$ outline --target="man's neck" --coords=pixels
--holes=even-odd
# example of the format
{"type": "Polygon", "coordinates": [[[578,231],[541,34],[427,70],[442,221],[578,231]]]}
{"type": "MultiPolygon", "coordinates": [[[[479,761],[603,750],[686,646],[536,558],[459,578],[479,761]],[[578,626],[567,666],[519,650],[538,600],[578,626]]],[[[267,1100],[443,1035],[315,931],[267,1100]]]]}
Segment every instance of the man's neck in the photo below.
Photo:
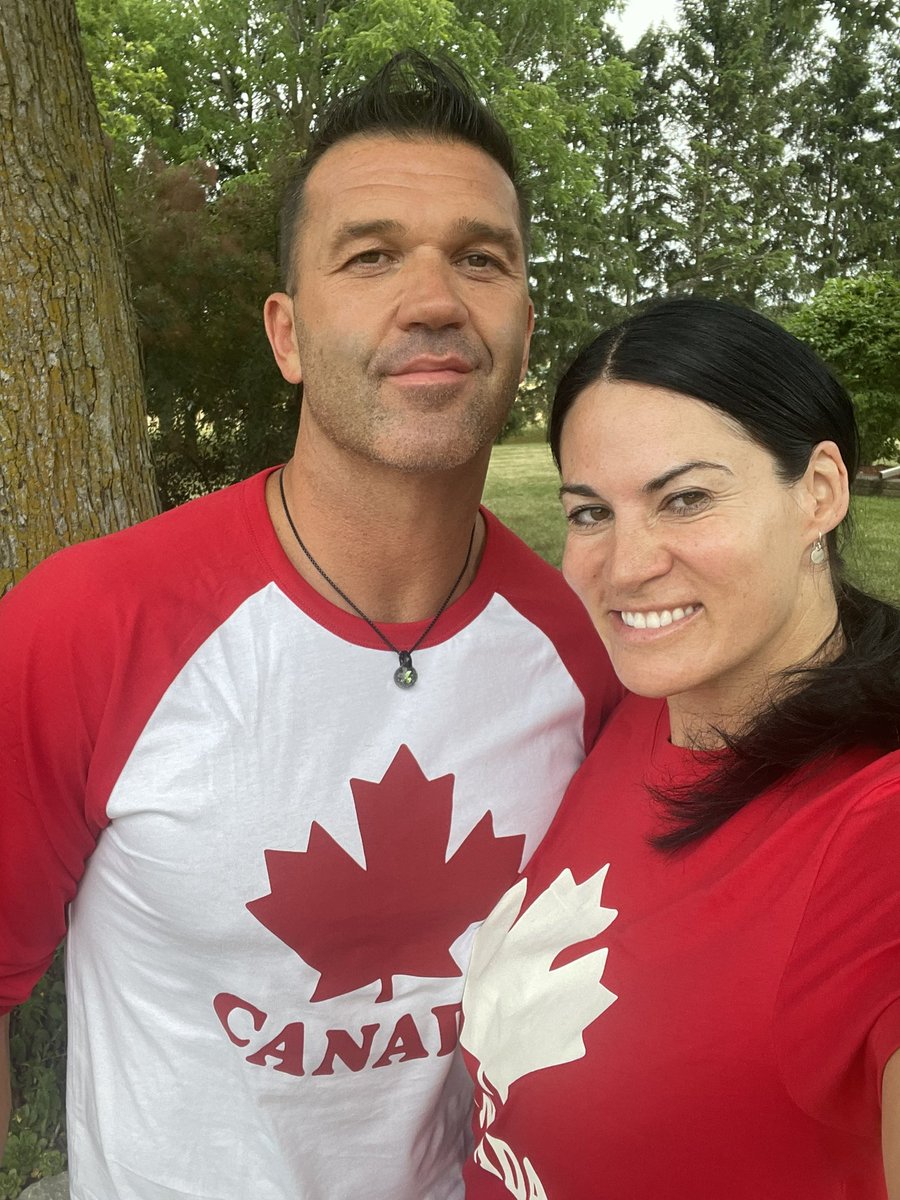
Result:
{"type": "Polygon", "coordinates": [[[283,508],[278,473],[270,476],[267,487],[267,504],[277,536],[293,566],[316,591],[345,611],[354,611],[323,577],[324,571],[373,622],[428,620],[437,612],[462,568],[474,527],[471,553],[464,576],[454,590],[452,600],[462,594],[475,575],[484,541],[484,525],[477,512],[488,458],[448,472],[406,473],[363,462],[353,463],[353,469],[296,454],[284,468],[283,483],[288,510],[303,544],[318,565],[318,570],[299,546],[283,508]]]}

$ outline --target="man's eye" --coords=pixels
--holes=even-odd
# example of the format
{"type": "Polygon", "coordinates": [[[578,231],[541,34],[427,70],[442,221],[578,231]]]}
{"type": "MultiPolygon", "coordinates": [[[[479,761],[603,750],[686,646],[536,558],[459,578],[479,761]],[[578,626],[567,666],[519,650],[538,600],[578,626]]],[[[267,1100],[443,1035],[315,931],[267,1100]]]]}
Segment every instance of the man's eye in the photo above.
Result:
{"type": "Polygon", "coordinates": [[[463,261],[466,266],[480,271],[496,267],[499,265],[497,260],[492,256],[481,252],[470,252],[464,256],[463,261]]]}
{"type": "Polygon", "coordinates": [[[376,266],[384,265],[388,260],[387,252],[375,249],[363,251],[358,253],[351,258],[349,265],[376,266]]]}
{"type": "Polygon", "coordinates": [[[581,529],[593,528],[609,520],[611,516],[610,510],[604,506],[594,505],[576,508],[566,514],[566,519],[570,527],[581,529]]]}

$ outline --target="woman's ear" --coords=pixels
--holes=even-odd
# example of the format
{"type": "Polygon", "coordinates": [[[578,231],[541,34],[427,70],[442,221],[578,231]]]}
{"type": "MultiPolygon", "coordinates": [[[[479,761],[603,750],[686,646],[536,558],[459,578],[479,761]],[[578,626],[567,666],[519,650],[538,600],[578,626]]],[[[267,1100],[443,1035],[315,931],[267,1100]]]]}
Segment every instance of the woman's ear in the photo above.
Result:
{"type": "Polygon", "coordinates": [[[811,526],[819,533],[823,535],[831,531],[843,520],[849,507],[850,485],[846,466],[837,445],[831,441],[823,441],[814,447],[802,483],[811,526]]]}

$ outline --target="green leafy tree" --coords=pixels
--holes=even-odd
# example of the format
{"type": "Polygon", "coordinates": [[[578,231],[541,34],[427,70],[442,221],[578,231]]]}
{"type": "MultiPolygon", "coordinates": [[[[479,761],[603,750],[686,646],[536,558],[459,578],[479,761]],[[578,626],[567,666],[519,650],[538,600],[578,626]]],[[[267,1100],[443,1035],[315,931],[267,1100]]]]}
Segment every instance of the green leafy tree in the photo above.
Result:
{"type": "Polygon", "coordinates": [[[329,76],[323,56],[323,40],[328,19],[349,0],[78,0],[86,53],[95,82],[103,124],[108,135],[135,155],[151,143],[168,163],[179,164],[200,160],[213,164],[221,180],[257,170],[287,148],[302,150],[329,76]]]}
{"type": "Polygon", "coordinates": [[[900,435],[900,277],[884,272],[853,278],[832,279],[826,282],[814,298],[785,322],[792,332],[809,343],[835,370],[853,395],[860,428],[862,462],[870,463],[884,457],[897,458],[900,435]]]}
{"type": "Polygon", "coordinates": [[[82,43],[91,73],[97,105],[104,131],[115,145],[137,151],[152,133],[161,136],[173,125],[175,114],[170,102],[171,80],[159,60],[159,42],[167,27],[161,5],[145,0],[80,0],[78,7],[82,43]]]}
{"type": "Polygon", "coordinates": [[[275,186],[269,174],[245,175],[217,189],[214,169],[203,163],[169,166],[150,151],[126,176],[120,194],[120,209],[129,238],[128,253],[143,354],[151,436],[163,504],[168,507],[242,477],[290,455],[297,414],[295,397],[276,369],[262,328],[261,299],[276,286],[274,222],[275,186]]]}

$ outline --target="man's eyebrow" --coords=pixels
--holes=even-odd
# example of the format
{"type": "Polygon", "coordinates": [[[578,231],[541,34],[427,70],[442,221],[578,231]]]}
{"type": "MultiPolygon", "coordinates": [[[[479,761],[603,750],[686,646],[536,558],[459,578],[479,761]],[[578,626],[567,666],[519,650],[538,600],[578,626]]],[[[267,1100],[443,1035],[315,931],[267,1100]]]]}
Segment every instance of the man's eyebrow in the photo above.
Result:
{"type": "Polygon", "coordinates": [[[346,223],[337,230],[331,240],[329,249],[333,252],[350,242],[371,237],[380,237],[402,233],[405,227],[401,222],[390,219],[374,219],[367,221],[346,223]]]}
{"type": "MultiPolygon", "coordinates": [[[[501,248],[513,262],[523,256],[522,240],[513,228],[495,225],[478,219],[460,218],[452,228],[457,237],[486,241],[501,248]]],[[[400,221],[385,218],[344,224],[335,233],[329,245],[330,252],[335,253],[349,243],[366,238],[394,236],[404,233],[407,227],[400,221]]]]}
{"type": "Polygon", "coordinates": [[[523,254],[523,247],[521,239],[514,227],[500,226],[481,220],[462,218],[456,222],[455,231],[460,236],[488,242],[501,247],[511,259],[515,260],[520,258],[523,254]]]}
{"type": "MultiPolygon", "coordinates": [[[[702,460],[694,460],[674,467],[643,485],[642,491],[649,494],[660,490],[677,477],[694,469],[710,469],[733,475],[732,471],[723,464],[702,460]]],[[[595,489],[585,484],[564,484],[559,489],[559,496],[572,495],[587,498],[598,498],[598,494],[595,489]]]]}

